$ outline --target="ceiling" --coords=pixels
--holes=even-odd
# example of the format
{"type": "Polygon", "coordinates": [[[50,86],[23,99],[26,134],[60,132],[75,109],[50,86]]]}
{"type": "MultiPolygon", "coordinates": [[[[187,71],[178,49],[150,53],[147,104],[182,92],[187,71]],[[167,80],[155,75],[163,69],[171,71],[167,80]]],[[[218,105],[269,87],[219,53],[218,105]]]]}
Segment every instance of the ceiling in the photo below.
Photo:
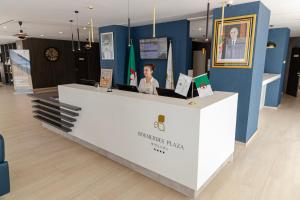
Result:
{"type": "MultiPolygon", "coordinates": [[[[86,40],[87,36],[87,31],[82,28],[87,25],[89,18],[93,17],[95,27],[117,24],[120,25],[126,25],[127,21],[127,16],[128,0],[53,0],[49,1],[33,0],[0,0],[0,23],[14,19],[16,21],[0,26],[0,43],[5,43],[16,40],[12,35],[16,34],[19,31],[18,20],[23,20],[23,30],[32,37],[71,40],[71,28],[69,20],[75,18],[74,10],[79,10],[79,20],[81,36],[81,40],[86,40]],[[91,4],[95,9],[89,10],[88,8],[91,4]]],[[[192,16],[203,16],[205,12],[207,0],[157,0],[157,16],[158,22],[188,18],[192,16]]],[[[300,36],[300,1],[296,0],[261,0],[265,5],[270,8],[272,12],[270,24],[276,25],[273,27],[289,27],[292,31],[292,36],[300,36]]],[[[147,24],[151,23],[153,3],[156,0],[130,0],[130,13],[133,25],[147,24]]],[[[191,30],[195,32],[190,34],[196,37],[203,35],[205,28],[205,23],[201,22],[195,24],[191,30]]],[[[213,8],[220,7],[222,0],[210,0],[213,8]]],[[[234,4],[250,2],[256,0],[233,0],[234,4]]],[[[97,29],[95,29],[95,36],[97,36],[97,29]]]]}

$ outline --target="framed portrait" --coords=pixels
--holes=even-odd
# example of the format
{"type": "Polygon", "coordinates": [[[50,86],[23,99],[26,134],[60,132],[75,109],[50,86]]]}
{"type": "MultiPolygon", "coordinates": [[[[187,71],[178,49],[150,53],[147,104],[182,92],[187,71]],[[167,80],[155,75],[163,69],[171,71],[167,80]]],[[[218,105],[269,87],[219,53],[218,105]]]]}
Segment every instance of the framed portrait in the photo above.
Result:
{"type": "Polygon", "coordinates": [[[256,14],[229,18],[223,20],[223,27],[222,25],[222,20],[218,19],[214,21],[214,36],[213,47],[212,68],[252,68],[253,46],[255,33],[256,23],[256,14]],[[222,32],[222,27],[224,28],[222,32]]]}
{"type": "Polygon", "coordinates": [[[114,45],[113,32],[108,32],[106,33],[101,33],[101,59],[104,60],[114,60],[114,45]]]}
{"type": "Polygon", "coordinates": [[[100,87],[109,88],[112,86],[113,70],[111,69],[101,68],[100,84],[100,87]]]}

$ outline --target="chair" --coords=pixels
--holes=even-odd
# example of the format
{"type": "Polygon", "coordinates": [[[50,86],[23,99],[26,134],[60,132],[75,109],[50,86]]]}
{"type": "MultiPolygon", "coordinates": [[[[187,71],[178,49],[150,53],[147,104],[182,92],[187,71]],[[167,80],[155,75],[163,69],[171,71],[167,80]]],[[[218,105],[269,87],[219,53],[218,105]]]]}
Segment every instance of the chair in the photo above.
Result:
{"type": "Polygon", "coordinates": [[[0,133],[0,196],[1,196],[10,192],[10,188],[9,171],[8,163],[9,162],[5,161],[5,154],[4,139],[2,135],[0,133]]]}

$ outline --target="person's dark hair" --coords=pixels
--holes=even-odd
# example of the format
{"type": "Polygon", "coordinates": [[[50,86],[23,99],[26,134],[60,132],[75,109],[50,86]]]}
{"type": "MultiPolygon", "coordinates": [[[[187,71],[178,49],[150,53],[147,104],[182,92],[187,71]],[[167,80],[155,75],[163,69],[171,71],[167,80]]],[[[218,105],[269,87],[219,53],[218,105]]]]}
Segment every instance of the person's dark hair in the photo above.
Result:
{"type": "Polygon", "coordinates": [[[153,72],[155,68],[155,65],[153,64],[145,64],[144,67],[149,67],[153,72]]]}

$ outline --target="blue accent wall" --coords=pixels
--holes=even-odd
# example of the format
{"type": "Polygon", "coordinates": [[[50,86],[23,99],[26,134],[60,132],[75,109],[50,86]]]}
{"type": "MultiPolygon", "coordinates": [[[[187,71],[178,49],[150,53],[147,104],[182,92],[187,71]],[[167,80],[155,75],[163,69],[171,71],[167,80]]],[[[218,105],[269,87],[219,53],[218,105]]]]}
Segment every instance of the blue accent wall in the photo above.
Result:
{"type": "MultiPolygon", "coordinates": [[[[210,71],[210,78],[213,90],[235,92],[239,93],[236,133],[236,140],[243,142],[247,142],[256,131],[258,125],[259,109],[262,84],[262,80],[265,64],[266,48],[270,15],[270,10],[265,6],[260,1],[249,3],[236,5],[225,8],[225,18],[253,14],[257,14],[255,36],[253,54],[252,69],[235,69],[213,68],[210,71]]],[[[221,8],[213,9],[213,20],[221,18],[222,14],[221,8]]]]}
{"type": "MultiPolygon", "coordinates": [[[[174,76],[175,83],[176,83],[180,73],[187,74],[189,68],[191,67],[192,41],[189,37],[189,21],[185,20],[176,21],[157,24],[156,29],[156,38],[164,37],[168,37],[168,41],[172,41],[173,54],[174,76]]],[[[140,55],[139,40],[152,37],[152,25],[146,25],[144,26],[134,27],[132,30],[132,36],[134,44],[136,55],[136,61],[138,76],[139,79],[143,78],[143,68],[144,64],[155,64],[156,68],[154,72],[154,77],[159,81],[160,87],[165,87],[166,77],[167,63],[167,59],[161,60],[144,60],[140,59],[140,55]]]]}
{"type": "MultiPolygon", "coordinates": [[[[180,73],[187,74],[189,68],[191,68],[192,62],[192,41],[189,37],[189,20],[180,20],[177,21],[156,24],[156,37],[167,37],[168,41],[172,40],[173,54],[173,60],[175,81],[176,83],[180,73]]],[[[108,26],[99,28],[99,34],[107,32],[114,32],[114,41],[115,59],[112,61],[108,61],[100,60],[101,66],[102,67],[114,68],[114,84],[126,84],[127,77],[129,49],[128,46],[128,31],[127,27],[115,25],[113,26],[108,26]]],[[[139,81],[143,76],[143,68],[144,64],[155,64],[156,66],[154,73],[154,77],[159,81],[160,87],[165,87],[167,64],[167,59],[161,60],[157,59],[153,60],[144,60],[140,59],[139,39],[143,39],[152,38],[152,25],[147,25],[143,26],[131,27],[131,35],[135,50],[136,65],[139,81]]]]}
{"type": "Polygon", "coordinates": [[[127,40],[128,36],[128,31],[127,27],[116,25],[111,25],[113,26],[100,27],[99,30],[99,38],[101,38],[101,33],[112,32],[113,32],[114,42],[114,60],[102,60],[101,57],[101,41],[99,42],[100,48],[100,63],[101,67],[105,68],[109,68],[113,69],[113,84],[124,84],[126,79],[125,74],[127,69],[128,55],[128,44],[127,40]]]}
{"type": "Polygon", "coordinates": [[[286,67],[287,58],[289,42],[290,34],[290,29],[288,28],[273,28],[275,29],[270,29],[269,32],[268,40],[276,43],[276,48],[271,49],[267,49],[266,59],[265,64],[265,73],[269,73],[280,74],[281,78],[278,80],[272,83],[267,86],[265,105],[268,106],[273,107],[277,107],[281,103],[282,93],[284,92],[283,90],[286,67]]]}

